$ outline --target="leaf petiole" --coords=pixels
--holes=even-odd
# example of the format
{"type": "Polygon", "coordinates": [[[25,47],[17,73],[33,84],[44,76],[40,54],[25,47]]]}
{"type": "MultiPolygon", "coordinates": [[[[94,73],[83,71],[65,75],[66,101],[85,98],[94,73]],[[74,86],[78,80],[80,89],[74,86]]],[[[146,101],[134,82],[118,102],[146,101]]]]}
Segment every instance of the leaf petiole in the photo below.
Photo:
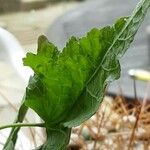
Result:
{"type": "Polygon", "coordinates": [[[15,124],[3,125],[5,126],[0,126],[0,130],[7,129],[5,128],[18,127],[45,127],[45,123],[13,123],[15,124]]]}

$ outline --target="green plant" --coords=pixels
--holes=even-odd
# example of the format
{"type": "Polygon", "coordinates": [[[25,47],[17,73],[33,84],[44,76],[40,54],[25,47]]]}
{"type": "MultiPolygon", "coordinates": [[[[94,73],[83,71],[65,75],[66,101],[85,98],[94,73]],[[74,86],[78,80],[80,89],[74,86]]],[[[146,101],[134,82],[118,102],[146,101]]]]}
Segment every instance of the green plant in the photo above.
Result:
{"type": "MultiPolygon", "coordinates": [[[[41,147],[36,149],[43,150],[65,150],[69,142],[71,130],[71,128],[79,125],[91,117],[98,109],[103,99],[106,86],[114,80],[119,78],[121,69],[120,68],[119,60],[129,47],[134,38],[135,35],[145,16],[147,11],[150,6],[150,0],[142,0],[138,5],[131,16],[122,18],[116,21],[116,23],[112,26],[107,26],[101,29],[94,28],[84,37],[79,39],[72,37],[61,52],[51,43],[47,40],[45,36],[40,36],[38,43],[38,47],[37,54],[28,53],[26,58],[24,58],[24,65],[31,67],[34,71],[34,76],[30,78],[21,106],[9,137],[4,147],[5,150],[10,150],[14,149],[17,137],[17,133],[21,126],[27,126],[28,124],[18,123],[22,122],[29,106],[31,108],[43,119],[44,123],[34,124],[37,126],[46,128],[47,136],[47,140],[41,147]]],[[[3,127],[1,128],[10,127],[12,125],[3,127]]],[[[29,124],[29,126],[34,126],[33,124],[29,124]]]]}

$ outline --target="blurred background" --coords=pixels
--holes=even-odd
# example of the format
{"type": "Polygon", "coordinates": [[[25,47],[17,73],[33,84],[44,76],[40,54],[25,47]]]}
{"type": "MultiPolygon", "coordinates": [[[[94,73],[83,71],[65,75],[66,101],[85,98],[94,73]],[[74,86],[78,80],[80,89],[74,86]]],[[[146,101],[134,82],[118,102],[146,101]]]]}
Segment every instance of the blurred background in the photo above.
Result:
{"type": "MultiPolygon", "coordinates": [[[[130,15],[132,11],[140,0],[65,0],[0,0],[0,125],[2,124],[11,123],[14,119],[26,87],[29,76],[33,74],[32,70],[22,66],[22,58],[25,56],[26,52],[32,52],[36,53],[38,36],[42,34],[46,35],[50,41],[56,44],[58,48],[62,49],[67,39],[74,35],[75,36],[80,37],[85,35],[87,31],[94,27],[102,27],[113,24],[117,18],[130,15]]],[[[128,72],[131,69],[135,69],[146,70],[149,78],[150,78],[149,69],[150,71],[150,13],[148,13],[146,18],[136,37],[134,42],[121,61],[122,66],[121,79],[110,85],[107,92],[110,96],[122,95],[127,98],[131,99],[135,99],[135,81],[129,77],[128,72]]],[[[136,96],[140,99],[144,99],[146,94],[146,99],[149,99],[149,81],[136,81],[136,96]]],[[[29,122],[39,122],[39,118],[30,110],[27,117],[29,122]]],[[[33,139],[35,131],[25,129],[23,132],[32,139],[33,139]]],[[[31,147],[24,149],[26,150],[30,149],[36,143],[32,142],[31,147]]],[[[4,141],[0,141],[3,145],[5,139],[3,136],[4,141]]],[[[22,140],[29,142],[26,138],[22,140]]],[[[8,132],[2,134],[8,135],[8,132]]],[[[38,146],[41,141],[39,140],[38,146]]],[[[1,135],[0,139],[2,139],[1,135]]]]}

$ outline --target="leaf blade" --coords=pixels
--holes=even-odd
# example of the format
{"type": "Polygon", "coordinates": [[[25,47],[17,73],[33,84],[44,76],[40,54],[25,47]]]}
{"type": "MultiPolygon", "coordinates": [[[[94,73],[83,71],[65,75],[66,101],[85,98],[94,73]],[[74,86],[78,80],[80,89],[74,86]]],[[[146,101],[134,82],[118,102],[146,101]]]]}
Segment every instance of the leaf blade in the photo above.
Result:
{"type": "MultiPolygon", "coordinates": [[[[75,104],[76,106],[76,110],[72,108],[72,112],[68,117],[66,121],[64,121],[63,125],[67,127],[71,127],[80,125],[83,122],[91,117],[97,110],[104,96],[104,90],[108,83],[119,78],[120,74],[120,67],[119,60],[123,55],[129,47],[129,46],[133,40],[135,35],[143,20],[149,7],[150,7],[150,1],[146,0],[140,2],[134,11],[131,17],[128,18],[126,23],[125,23],[123,28],[119,31],[119,33],[115,38],[112,44],[104,56],[102,61],[98,67],[89,80],[86,87],[84,92],[83,92],[79,98],[80,100],[75,104]],[[100,87],[102,87],[103,88],[98,88],[98,90],[94,91],[95,90],[92,86],[92,85],[97,84],[98,80],[100,80],[105,77],[104,76],[106,77],[100,87]],[[114,67],[110,68],[109,68],[113,63],[114,67]],[[97,101],[97,97],[99,97],[99,101],[97,101]],[[94,92],[88,92],[92,90],[94,92]],[[118,47],[121,45],[123,47],[118,47]],[[113,51],[115,52],[113,54],[112,50],[113,51]],[[96,81],[95,82],[95,83],[92,82],[96,81]],[[86,104],[89,103],[89,105],[86,104]],[[115,50],[117,49],[118,51],[115,50]],[[106,73],[109,72],[108,74],[106,73]]],[[[115,25],[118,26],[117,22],[115,25]]]]}

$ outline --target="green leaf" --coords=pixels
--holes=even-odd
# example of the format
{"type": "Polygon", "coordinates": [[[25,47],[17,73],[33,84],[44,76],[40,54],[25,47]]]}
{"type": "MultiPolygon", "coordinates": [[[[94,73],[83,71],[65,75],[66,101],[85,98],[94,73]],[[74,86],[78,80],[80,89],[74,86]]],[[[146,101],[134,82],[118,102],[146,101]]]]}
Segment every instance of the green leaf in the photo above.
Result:
{"type": "Polygon", "coordinates": [[[58,128],[60,127],[56,128],[56,127],[52,129],[52,128],[50,129],[49,127],[47,130],[47,140],[44,145],[43,145],[39,148],[36,150],[63,150],[67,149],[67,146],[69,142],[70,138],[71,129],[67,128],[58,128]]]}
{"type": "Polygon", "coordinates": [[[120,77],[120,68],[119,59],[125,52],[129,48],[130,44],[133,40],[136,33],[143,20],[148,8],[150,4],[150,1],[144,0],[138,6],[133,13],[131,17],[127,18],[122,18],[117,21],[112,27],[108,26],[101,29],[93,29],[88,33],[86,37],[79,39],[72,37],[66,45],[62,52],[59,52],[55,46],[51,43],[43,36],[39,38],[38,50],[37,54],[31,54],[30,52],[24,60],[24,64],[30,66],[34,70],[35,74],[27,88],[26,95],[26,105],[30,107],[35,110],[44,121],[50,126],[54,124],[58,124],[63,122],[63,125],[67,127],[77,126],[87,119],[88,119],[95,113],[99,106],[102,101],[104,94],[106,86],[112,81],[120,77]]]}
{"type": "MultiPolygon", "coordinates": [[[[111,82],[114,80],[119,78],[121,69],[120,68],[119,60],[123,55],[129,47],[134,38],[135,35],[139,28],[141,24],[142,23],[147,11],[150,6],[150,1],[148,0],[142,0],[138,5],[131,16],[128,18],[122,18],[117,21],[109,30],[105,28],[100,30],[99,34],[103,36],[99,36],[99,51],[102,51],[101,52],[98,57],[100,58],[99,63],[92,75],[87,82],[83,91],[76,102],[75,103],[66,119],[63,124],[64,126],[69,127],[78,126],[84,121],[88,119],[96,112],[99,107],[100,103],[102,102],[105,91],[105,87],[111,82]],[[103,45],[104,42],[104,47],[103,45]]],[[[95,35],[91,34],[91,39],[89,43],[93,49],[94,51],[95,49],[93,42],[97,39],[95,35]]],[[[80,42],[80,44],[82,40],[81,38],[80,42]]],[[[97,44],[98,46],[98,41],[97,44]]]]}
{"type": "MultiPolygon", "coordinates": [[[[62,51],[58,51],[58,49],[43,36],[39,38],[37,54],[28,53],[26,58],[24,58],[24,65],[30,66],[34,70],[35,74],[30,80],[29,84],[26,90],[25,104],[29,107],[36,111],[39,116],[43,119],[46,125],[46,129],[49,129],[55,126],[63,126],[67,129],[79,125],[91,117],[97,110],[104,97],[106,87],[111,82],[119,78],[121,70],[119,60],[129,47],[134,38],[135,35],[144,18],[147,11],[150,6],[150,0],[143,0],[139,4],[130,17],[125,17],[118,20],[116,22],[113,26],[107,26],[101,29],[97,29],[95,28],[88,32],[86,36],[78,39],[74,37],[71,38],[62,51]]],[[[49,149],[55,150],[61,145],[65,145],[65,144],[69,136],[64,136],[62,142],[57,135],[63,136],[60,131],[60,128],[55,128],[56,130],[52,132],[47,130],[48,135],[46,144],[40,148],[45,149],[49,149]],[[52,138],[48,136],[52,134],[52,138]]],[[[60,150],[65,150],[63,146],[60,150]]]]}

